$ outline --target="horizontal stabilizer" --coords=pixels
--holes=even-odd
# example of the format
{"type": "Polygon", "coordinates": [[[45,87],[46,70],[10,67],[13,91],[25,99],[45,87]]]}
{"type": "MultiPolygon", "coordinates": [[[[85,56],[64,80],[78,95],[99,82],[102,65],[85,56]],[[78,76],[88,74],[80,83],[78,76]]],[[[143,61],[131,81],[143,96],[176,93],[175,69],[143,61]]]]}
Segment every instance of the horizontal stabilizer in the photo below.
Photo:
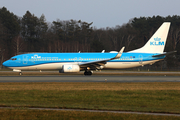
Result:
{"type": "Polygon", "coordinates": [[[159,57],[167,55],[172,54],[178,51],[173,51],[171,52],[166,52],[162,54],[151,56],[154,57],[159,57]]]}

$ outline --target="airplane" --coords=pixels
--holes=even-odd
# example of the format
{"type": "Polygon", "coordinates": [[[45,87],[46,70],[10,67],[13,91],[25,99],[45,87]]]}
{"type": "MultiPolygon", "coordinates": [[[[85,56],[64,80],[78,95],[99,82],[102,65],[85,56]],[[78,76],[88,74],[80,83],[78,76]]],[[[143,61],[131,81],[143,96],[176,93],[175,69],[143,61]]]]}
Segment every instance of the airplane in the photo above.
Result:
{"type": "Polygon", "coordinates": [[[177,51],[169,52],[163,52],[165,46],[168,33],[170,26],[170,22],[164,22],[148,41],[144,46],[138,49],[127,52],[123,52],[125,48],[126,47],[122,47],[122,49],[118,52],[112,51],[114,52],[104,52],[104,50],[100,53],[80,53],[82,52],[74,53],[29,53],[25,54],[17,55],[11,58],[3,63],[3,67],[4,66],[14,70],[12,71],[19,72],[21,76],[21,70],[45,70],[43,69],[50,70],[59,70],[59,73],[68,73],[84,71],[84,75],[92,75],[92,71],[90,70],[111,69],[121,69],[142,66],[149,64],[151,65],[158,61],[163,60],[166,56],[167,55],[173,53],[177,51]]]}

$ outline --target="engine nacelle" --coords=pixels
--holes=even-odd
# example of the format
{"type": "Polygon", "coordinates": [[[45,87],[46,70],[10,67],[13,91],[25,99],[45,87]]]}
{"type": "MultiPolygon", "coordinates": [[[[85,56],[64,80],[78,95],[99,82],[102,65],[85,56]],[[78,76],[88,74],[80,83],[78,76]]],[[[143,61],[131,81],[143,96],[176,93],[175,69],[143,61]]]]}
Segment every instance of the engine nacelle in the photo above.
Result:
{"type": "Polygon", "coordinates": [[[80,70],[80,69],[79,65],[75,65],[67,64],[68,65],[63,65],[62,70],[58,72],[68,73],[73,72],[79,72],[80,70]]]}

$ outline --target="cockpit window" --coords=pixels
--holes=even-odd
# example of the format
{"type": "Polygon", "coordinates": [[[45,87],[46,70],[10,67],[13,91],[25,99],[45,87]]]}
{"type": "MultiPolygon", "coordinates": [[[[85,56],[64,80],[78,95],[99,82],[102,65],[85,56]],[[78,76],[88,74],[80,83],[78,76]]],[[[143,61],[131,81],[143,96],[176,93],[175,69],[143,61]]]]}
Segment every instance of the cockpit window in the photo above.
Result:
{"type": "Polygon", "coordinates": [[[17,60],[17,58],[12,58],[9,60],[17,60]]]}

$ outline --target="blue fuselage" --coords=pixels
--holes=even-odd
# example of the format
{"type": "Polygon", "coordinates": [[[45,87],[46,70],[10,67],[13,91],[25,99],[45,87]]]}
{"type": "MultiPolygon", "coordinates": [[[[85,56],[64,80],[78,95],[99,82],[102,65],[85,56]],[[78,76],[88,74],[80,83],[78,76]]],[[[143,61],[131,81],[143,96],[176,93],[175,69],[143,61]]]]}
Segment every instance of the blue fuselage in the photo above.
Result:
{"type": "MultiPolygon", "coordinates": [[[[57,69],[61,69],[63,64],[77,64],[85,62],[90,62],[108,59],[115,57],[117,53],[31,53],[27,54],[23,54],[12,57],[11,59],[4,62],[3,65],[12,69],[57,69]],[[42,67],[46,65],[49,65],[45,67],[42,67]]],[[[111,60],[107,61],[107,64],[103,67],[106,68],[118,68],[116,69],[135,67],[147,64],[150,64],[160,60],[164,58],[166,56],[156,57],[151,57],[156,54],[144,53],[123,53],[121,57],[119,59],[111,60]]]]}

